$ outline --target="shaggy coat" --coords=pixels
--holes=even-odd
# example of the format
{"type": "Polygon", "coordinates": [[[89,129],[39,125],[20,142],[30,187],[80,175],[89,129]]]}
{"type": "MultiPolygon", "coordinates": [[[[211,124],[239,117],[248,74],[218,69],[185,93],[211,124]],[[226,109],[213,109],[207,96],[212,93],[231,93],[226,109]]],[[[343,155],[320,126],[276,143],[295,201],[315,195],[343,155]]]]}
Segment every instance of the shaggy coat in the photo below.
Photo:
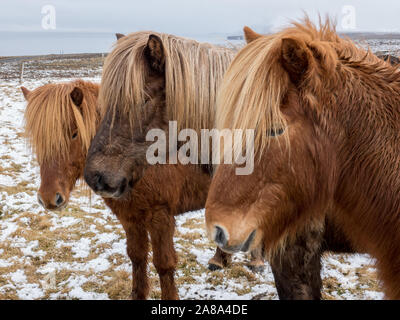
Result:
{"type": "Polygon", "coordinates": [[[308,19],[269,37],[258,36],[236,56],[225,76],[218,100],[217,117],[217,128],[230,128],[255,129],[256,163],[254,173],[249,176],[235,176],[233,166],[221,165],[214,176],[206,205],[206,217],[209,236],[215,240],[216,230],[222,230],[226,241],[219,246],[234,250],[251,241],[250,248],[262,244],[271,255],[275,255],[302,232],[320,223],[324,213],[329,212],[336,225],[340,227],[358,250],[366,251],[377,259],[378,274],[388,298],[400,299],[400,198],[400,146],[398,142],[400,125],[400,74],[399,69],[358,47],[349,40],[339,38],[329,21],[317,28],[308,19]]]}

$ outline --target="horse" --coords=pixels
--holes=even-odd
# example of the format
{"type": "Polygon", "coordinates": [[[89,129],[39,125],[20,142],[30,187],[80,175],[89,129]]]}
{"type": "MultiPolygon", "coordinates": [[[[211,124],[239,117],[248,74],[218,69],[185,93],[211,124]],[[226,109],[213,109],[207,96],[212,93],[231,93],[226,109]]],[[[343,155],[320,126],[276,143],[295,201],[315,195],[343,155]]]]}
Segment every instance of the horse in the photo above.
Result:
{"type": "MultiPolygon", "coordinates": [[[[250,250],[262,244],[269,255],[275,256],[296,239],[298,233],[320,226],[326,215],[340,228],[356,250],[368,253],[376,259],[376,265],[386,298],[400,299],[400,278],[397,271],[400,267],[400,179],[398,173],[400,166],[400,148],[398,141],[400,126],[400,70],[356,45],[351,40],[340,38],[329,19],[317,26],[306,18],[273,35],[263,36],[251,31],[251,41],[236,56],[225,75],[217,101],[216,127],[231,129],[254,129],[254,171],[249,175],[236,176],[235,165],[222,163],[217,168],[210,187],[206,204],[206,226],[208,235],[223,250],[233,253],[245,246],[250,250]]],[[[237,144],[235,150],[244,152],[247,146],[237,144]]]]}
{"type": "MultiPolygon", "coordinates": [[[[84,178],[93,191],[104,197],[121,201],[129,201],[129,190],[134,187],[145,173],[153,167],[146,161],[146,153],[151,143],[145,138],[151,129],[158,128],[169,134],[169,121],[175,120],[178,128],[192,128],[197,132],[204,128],[214,128],[216,108],[215,103],[217,92],[225,71],[233,57],[232,51],[225,49],[166,34],[146,32],[140,32],[121,37],[105,61],[99,98],[99,103],[102,114],[102,121],[89,149],[85,167],[84,178]]],[[[320,299],[322,282],[320,275],[322,252],[329,249],[347,252],[354,252],[352,246],[335,227],[330,219],[312,229],[306,230],[278,257],[270,261],[279,297],[283,299],[320,299]]],[[[168,254],[174,254],[172,236],[174,225],[174,216],[179,213],[160,203],[158,212],[147,212],[139,217],[132,214],[132,218],[144,225],[143,220],[149,223],[143,227],[144,232],[160,219],[165,221],[160,231],[164,243],[168,245],[168,254]]],[[[197,174],[207,174],[211,179],[212,167],[200,162],[188,165],[197,167],[197,174]]],[[[160,182],[159,189],[166,183],[170,183],[173,178],[160,182]]],[[[170,158],[168,163],[159,166],[176,166],[170,158]]],[[[263,252],[262,245],[251,249],[263,252]]],[[[171,263],[168,269],[171,275],[174,267],[171,263]]],[[[177,198],[177,194],[171,193],[170,197],[177,198]]]]}
{"type": "Polygon", "coordinates": [[[91,141],[96,131],[99,120],[96,104],[98,95],[99,85],[94,83],[79,80],[68,83],[60,84],[47,84],[32,91],[24,87],[20,87],[27,102],[24,116],[25,120],[25,134],[40,166],[41,183],[37,195],[38,201],[46,210],[61,210],[67,206],[71,192],[74,188],[77,181],[82,175],[87,151],[91,141]]]}

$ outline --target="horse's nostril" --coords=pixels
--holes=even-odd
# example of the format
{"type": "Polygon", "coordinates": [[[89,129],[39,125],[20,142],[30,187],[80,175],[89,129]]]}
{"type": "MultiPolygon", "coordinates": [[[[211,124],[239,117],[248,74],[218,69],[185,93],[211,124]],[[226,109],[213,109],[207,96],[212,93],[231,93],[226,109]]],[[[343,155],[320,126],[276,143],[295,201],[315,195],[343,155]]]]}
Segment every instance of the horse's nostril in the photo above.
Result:
{"type": "Polygon", "coordinates": [[[45,207],[44,203],[40,195],[38,193],[38,196],[37,196],[39,204],[43,207],[45,207]]]}
{"type": "Polygon", "coordinates": [[[103,191],[104,189],[104,179],[103,175],[98,172],[96,172],[94,176],[94,190],[97,191],[103,191]]]}
{"type": "Polygon", "coordinates": [[[222,247],[226,246],[228,240],[226,235],[225,234],[224,230],[221,227],[217,226],[214,228],[216,229],[215,236],[214,240],[217,244],[218,245],[222,247]]]}
{"type": "Polygon", "coordinates": [[[56,193],[55,203],[57,207],[61,206],[64,202],[64,200],[60,193],[56,193]]]}
{"type": "Polygon", "coordinates": [[[122,181],[121,181],[119,190],[121,194],[124,192],[127,186],[127,179],[125,178],[124,177],[122,181]]]}
{"type": "Polygon", "coordinates": [[[246,241],[243,245],[241,249],[241,251],[246,252],[248,251],[252,243],[255,238],[256,234],[256,230],[254,230],[249,236],[246,241]]]}

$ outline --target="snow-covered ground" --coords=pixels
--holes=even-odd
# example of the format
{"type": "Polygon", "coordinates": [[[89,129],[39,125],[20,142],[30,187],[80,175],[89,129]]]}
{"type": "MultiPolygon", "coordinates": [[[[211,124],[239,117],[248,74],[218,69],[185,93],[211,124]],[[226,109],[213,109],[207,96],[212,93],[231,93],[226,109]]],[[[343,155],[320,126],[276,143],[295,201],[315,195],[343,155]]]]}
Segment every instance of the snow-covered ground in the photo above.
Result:
{"type": "MultiPolygon", "coordinates": [[[[40,182],[39,169],[23,137],[23,116],[25,102],[15,76],[8,80],[0,80],[0,299],[127,299],[130,293],[131,281],[131,265],[126,253],[125,235],[118,221],[97,196],[91,195],[91,202],[87,191],[79,189],[74,192],[67,208],[57,213],[45,211],[37,202],[36,191],[40,182]]],[[[246,266],[248,259],[244,254],[236,255],[231,266],[223,270],[211,272],[207,268],[207,263],[214,253],[216,247],[208,241],[204,229],[204,211],[186,213],[178,217],[175,245],[179,258],[176,280],[181,299],[278,299],[270,266],[261,274],[252,273],[246,266]]],[[[324,280],[323,297],[327,299],[379,299],[384,298],[377,283],[373,260],[367,255],[327,255],[323,260],[323,270],[322,275],[324,280]]],[[[24,86],[33,89],[48,82],[62,82],[72,80],[69,76],[63,77],[63,70],[32,70],[28,63],[24,86]]],[[[152,286],[150,298],[160,298],[159,280],[154,268],[150,263],[149,270],[152,286]]],[[[100,68],[76,72],[86,80],[100,81],[100,68]]],[[[0,63],[0,74],[17,72],[18,65],[0,63]]]]}

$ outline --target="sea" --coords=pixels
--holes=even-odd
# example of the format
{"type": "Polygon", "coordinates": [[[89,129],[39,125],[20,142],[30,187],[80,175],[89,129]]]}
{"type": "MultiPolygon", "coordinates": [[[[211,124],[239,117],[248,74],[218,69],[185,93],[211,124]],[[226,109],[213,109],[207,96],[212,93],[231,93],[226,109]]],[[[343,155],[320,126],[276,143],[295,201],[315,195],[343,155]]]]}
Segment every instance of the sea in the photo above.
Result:
{"type": "MultiPolygon", "coordinates": [[[[73,32],[51,31],[19,32],[0,31],[0,57],[11,56],[24,56],[54,54],[91,53],[109,53],[116,39],[114,33],[98,32],[73,32]]],[[[384,33],[354,33],[356,34],[346,34],[364,46],[369,47],[374,51],[383,51],[400,56],[400,34],[384,33]]],[[[240,37],[241,33],[233,33],[227,34],[216,33],[212,34],[179,34],[182,36],[194,39],[200,42],[206,42],[221,45],[239,47],[244,44],[244,40],[235,40],[236,37],[240,37]]]]}
{"type": "MultiPolygon", "coordinates": [[[[110,51],[115,40],[115,33],[87,32],[54,32],[50,31],[30,32],[16,32],[0,31],[0,56],[26,56],[35,55],[58,54],[83,53],[101,53],[110,51]]],[[[232,44],[237,45],[243,41],[235,40],[227,40],[227,35],[223,34],[213,34],[209,35],[181,35],[202,42],[208,42],[214,44],[228,45],[232,44]]]]}

